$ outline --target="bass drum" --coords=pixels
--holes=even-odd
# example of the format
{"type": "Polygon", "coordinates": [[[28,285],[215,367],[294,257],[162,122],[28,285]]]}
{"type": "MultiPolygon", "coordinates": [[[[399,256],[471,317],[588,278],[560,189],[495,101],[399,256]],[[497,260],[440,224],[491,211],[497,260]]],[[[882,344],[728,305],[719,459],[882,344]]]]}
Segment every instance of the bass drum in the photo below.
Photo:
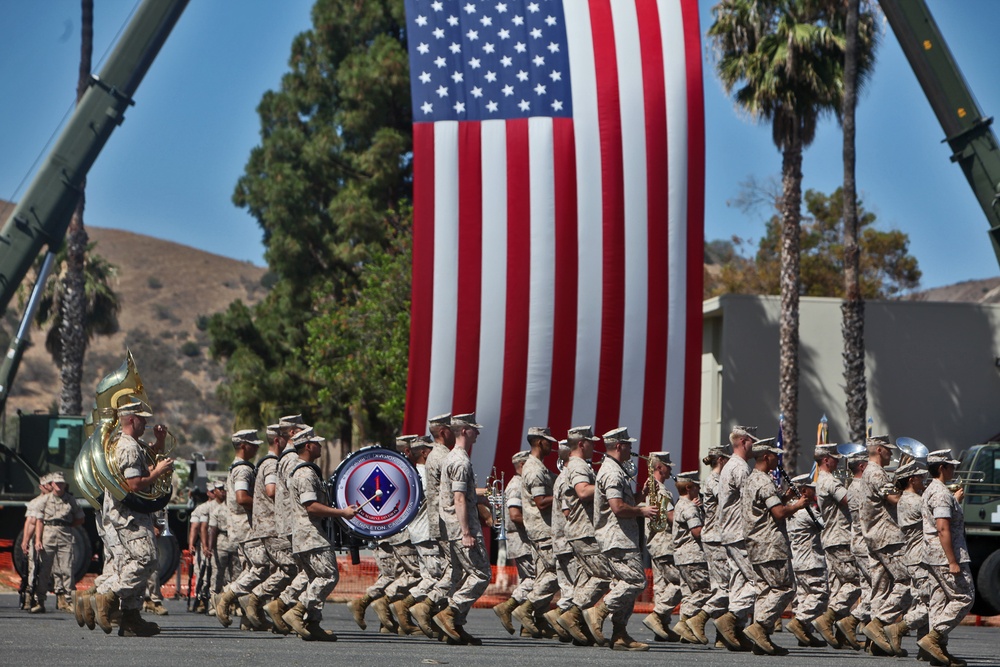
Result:
{"type": "MultiPolygon", "coordinates": [[[[93,556],[92,542],[82,526],[72,528],[74,536],[73,561],[73,571],[74,583],[79,582],[88,572],[93,556]]],[[[13,549],[13,558],[15,570],[22,578],[27,576],[28,568],[28,561],[27,556],[20,547],[23,539],[23,530],[18,533],[13,549]]]]}
{"type": "Polygon", "coordinates": [[[339,509],[352,505],[365,505],[352,520],[339,520],[340,524],[352,533],[370,539],[386,538],[401,532],[413,519],[419,511],[423,498],[423,491],[419,474],[415,466],[401,453],[375,445],[364,448],[348,456],[337,468],[327,484],[333,505],[339,509]],[[374,498],[378,490],[382,492],[380,497],[374,498]]]}
{"type": "Polygon", "coordinates": [[[168,536],[161,535],[156,538],[157,546],[157,559],[158,557],[157,570],[158,576],[161,586],[169,582],[180,564],[181,552],[176,536],[172,535],[168,536]]]}

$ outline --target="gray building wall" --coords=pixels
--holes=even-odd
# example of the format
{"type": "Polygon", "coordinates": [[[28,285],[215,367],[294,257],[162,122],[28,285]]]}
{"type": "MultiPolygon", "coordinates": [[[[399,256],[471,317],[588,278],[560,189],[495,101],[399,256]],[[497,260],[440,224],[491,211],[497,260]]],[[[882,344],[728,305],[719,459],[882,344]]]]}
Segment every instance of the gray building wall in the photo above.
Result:
{"type": "MultiPolygon", "coordinates": [[[[865,328],[868,413],[874,420],[874,432],[916,438],[932,450],[949,446],[956,452],[986,441],[1000,432],[1000,306],[963,303],[905,301],[866,302],[865,328]]],[[[704,302],[702,377],[701,451],[725,441],[733,424],[758,425],[761,438],[776,435],[778,422],[779,296],[724,295],[704,302]]],[[[799,472],[810,468],[818,423],[824,413],[829,418],[829,441],[845,442],[848,438],[843,375],[840,299],[802,297],[800,307],[799,472]]]]}

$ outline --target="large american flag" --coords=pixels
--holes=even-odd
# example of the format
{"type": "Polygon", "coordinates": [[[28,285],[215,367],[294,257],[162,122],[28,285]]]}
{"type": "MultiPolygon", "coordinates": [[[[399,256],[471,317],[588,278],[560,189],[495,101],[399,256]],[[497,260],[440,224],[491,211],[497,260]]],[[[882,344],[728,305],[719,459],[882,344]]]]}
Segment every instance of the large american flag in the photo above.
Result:
{"type": "Polygon", "coordinates": [[[438,413],[475,411],[483,429],[471,458],[481,477],[494,465],[510,474],[510,455],[524,447],[528,426],[549,426],[560,439],[570,426],[592,424],[598,434],[620,425],[627,425],[643,451],[669,450],[685,469],[697,467],[699,434],[703,220],[704,136],[701,54],[697,0],[492,0],[486,1],[406,0],[414,126],[414,213],[412,313],[405,432],[425,432],[427,418],[438,413]]]}

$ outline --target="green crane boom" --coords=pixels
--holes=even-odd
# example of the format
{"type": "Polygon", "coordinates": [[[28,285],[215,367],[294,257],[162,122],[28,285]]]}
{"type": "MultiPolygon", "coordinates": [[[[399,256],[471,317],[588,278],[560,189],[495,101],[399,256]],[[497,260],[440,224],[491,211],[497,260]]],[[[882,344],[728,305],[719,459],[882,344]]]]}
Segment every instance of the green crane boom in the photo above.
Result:
{"type": "MultiPolygon", "coordinates": [[[[44,244],[54,251],[61,245],[79,197],[80,188],[90,168],[114,129],[123,122],[125,109],[133,103],[132,97],[150,66],[187,4],[188,0],[144,0],[99,75],[92,77],[91,83],[49,154],[0,232],[0,314],[4,311],[44,244]]],[[[9,387],[10,378],[4,378],[3,386],[9,387]]]]}
{"type": "Polygon", "coordinates": [[[991,127],[994,118],[985,117],[952,55],[924,0],[878,0],[945,133],[945,138],[953,152],[951,159],[961,167],[990,224],[990,238],[1000,263],[1000,153],[996,136],[991,127]]]}

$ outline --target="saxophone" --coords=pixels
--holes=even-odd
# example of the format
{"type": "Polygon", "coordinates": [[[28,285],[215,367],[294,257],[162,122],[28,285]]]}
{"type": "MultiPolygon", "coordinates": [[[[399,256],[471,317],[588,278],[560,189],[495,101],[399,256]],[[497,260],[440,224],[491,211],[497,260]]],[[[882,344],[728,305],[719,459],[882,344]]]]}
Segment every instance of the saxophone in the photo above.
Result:
{"type": "Polygon", "coordinates": [[[644,489],[647,505],[657,507],[659,511],[657,516],[647,520],[646,526],[650,536],[666,529],[668,524],[668,514],[671,502],[670,496],[661,492],[661,486],[654,476],[654,463],[650,457],[635,455],[647,461],[648,465],[647,478],[644,489]]]}

